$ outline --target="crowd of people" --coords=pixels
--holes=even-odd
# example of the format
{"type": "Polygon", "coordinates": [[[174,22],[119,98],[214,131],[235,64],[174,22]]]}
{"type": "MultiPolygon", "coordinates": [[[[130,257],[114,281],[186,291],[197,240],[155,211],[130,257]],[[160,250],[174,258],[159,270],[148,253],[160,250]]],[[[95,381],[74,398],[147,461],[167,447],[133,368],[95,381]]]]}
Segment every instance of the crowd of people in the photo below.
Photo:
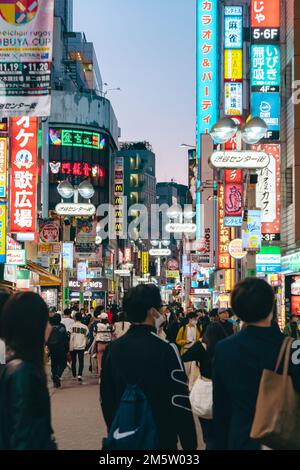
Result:
{"type": "MultiPolygon", "coordinates": [[[[90,355],[90,371],[98,375],[100,387],[100,402],[107,429],[107,438],[103,443],[103,448],[109,450],[176,450],[179,442],[184,450],[195,450],[199,446],[194,419],[199,419],[206,450],[232,449],[237,450],[256,450],[262,448],[262,442],[252,437],[252,427],[256,412],[260,383],[265,370],[274,371],[285,336],[300,339],[297,318],[292,317],[283,334],[274,320],[274,293],[271,287],[261,279],[251,278],[239,282],[232,293],[231,308],[214,309],[210,312],[189,308],[185,313],[180,304],[163,305],[158,287],[151,285],[140,285],[130,290],[125,296],[122,310],[115,306],[107,311],[100,305],[89,314],[82,310],[67,309],[61,314],[50,310],[39,295],[28,292],[11,295],[5,292],[0,292],[0,362],[5,363],[0,370],[0,449],[57,449],[52,428],[45,359],[50,358],[53,386],[59,389],[64,371],[69,367],[75,380],[82,384],[85,353],[90,355]]],[[[288,370],[296,393],[300,393],[300,366],[290,360],[288,370]]]]}

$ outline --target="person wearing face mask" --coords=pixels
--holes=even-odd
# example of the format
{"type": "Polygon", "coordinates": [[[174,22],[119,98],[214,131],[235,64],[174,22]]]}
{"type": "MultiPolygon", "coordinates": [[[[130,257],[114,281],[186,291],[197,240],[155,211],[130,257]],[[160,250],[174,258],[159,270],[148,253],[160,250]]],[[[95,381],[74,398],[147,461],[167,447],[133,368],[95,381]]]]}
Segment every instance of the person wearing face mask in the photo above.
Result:
{"type": "Polygon", "coordinates": [[[201,333],[199,328],[197,325],[197,321],[198,317],[196,312],[189,312],[186,317],[189,323],[185,326],[182,326],[179,331],[176,339],[176,343],[180,348],[180,354],[182,355],[190,348],[200,339],[201,333]]]}
{"type": "Polygon", "coordinates": [[[127,333],[107,346],[103,354],[100,391],[100,399],[102,410],[107,427],[109,433],[126,387],[130,384],[136,384],[144,394],[151,408],[158,438],[157,450],[177,450],[178,437],[184,450],[193,450],[197,448],[197,438],[189,398],[186,375],[176,346],[169,343],[158,336],[157,331],[165,321],[165,317],[160,313],[161,305],[161,298],[159,290],[155,285],[139,285],[128,292],[124,299],[123,309],[132,326],[127,333]]]}
{"type": "Polygon", "coordinates": [[[288,324],[285,326],[284,330],[284,334],[285,336],[289,336],[295,339],[295,340],[299,340],[300,338],[300,330],[298,325],[299,317],[296,315],[292,315],[290,320],[288,324]]]}

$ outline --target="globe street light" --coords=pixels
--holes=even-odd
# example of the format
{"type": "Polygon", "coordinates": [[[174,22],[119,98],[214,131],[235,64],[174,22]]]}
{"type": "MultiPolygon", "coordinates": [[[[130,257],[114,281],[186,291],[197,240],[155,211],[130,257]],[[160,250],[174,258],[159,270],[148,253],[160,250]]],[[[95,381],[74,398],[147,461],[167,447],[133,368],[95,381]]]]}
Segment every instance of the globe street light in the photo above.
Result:
{"type": "Polygon", "coordinates": [[[210,133],[214,141],[218,144],[223,144],[230,140],[237,133],[238,127],[236,123],[230,118],[222,118],[217,121],[217,122],[212,128],[210,133]]]}
{"type": "Polygon", "coordinates": [[[86,199],[90,199],[94,196],[95,192],[95,190],[91,183],[89,181],[85,180],[79,185],[78,190],[79,193],[82,198],[86,199]]]}
{"type": "Polygon", "coordinates": [[[73,197],[75,192],[73,187],[71,183],[69,181],[65,180],[58,185],[57,190],[60,196],[64,199],[69,199],[73,197]]]}
{"type": "Polygon", "coordinates": [[[266,123],[261,118],[257,117],[256,117],[252,119],[247,123],[246,123],[241,132],[242,140],[246,143],[251,145],[256,144],[264,137],[268,129],[268,127],[266,123]]]}

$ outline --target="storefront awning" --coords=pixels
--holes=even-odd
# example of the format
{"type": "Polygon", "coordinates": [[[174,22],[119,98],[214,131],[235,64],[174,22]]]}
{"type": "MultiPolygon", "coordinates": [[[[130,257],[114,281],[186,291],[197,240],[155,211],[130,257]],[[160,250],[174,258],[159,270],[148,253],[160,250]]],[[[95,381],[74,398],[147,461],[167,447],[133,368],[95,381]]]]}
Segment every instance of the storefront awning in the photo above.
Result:
{"type": "Polygon", "coordinates": [[[11,293],[15,292],[16,290],[15,284],[11,283],[13,282],[5,281],[0,281],[0,290],[5,290],[11,293]]]}
{"type": "Polygon", "coordinates": [[[61,279],[54,275],[48,272],[46,269],[35,263],[28,261],[26,266],[29,270],[34,272],[38,274],[39,275],[40,285],[42,287],[57,287],[61,285],[61,279]]]}

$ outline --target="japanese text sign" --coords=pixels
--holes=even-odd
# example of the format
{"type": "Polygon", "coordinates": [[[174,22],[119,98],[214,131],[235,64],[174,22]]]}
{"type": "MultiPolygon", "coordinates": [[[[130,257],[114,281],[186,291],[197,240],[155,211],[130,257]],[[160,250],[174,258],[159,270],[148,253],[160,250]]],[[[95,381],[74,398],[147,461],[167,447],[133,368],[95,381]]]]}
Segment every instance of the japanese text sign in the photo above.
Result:
{"type": "Polygon", "coordinates": [[[280,85],[280,47],[275,45],[253,45],[251,49],[251,81],[252,91],[261,91],[256,87],[273,87],[268,91],[273,92],[278,92],[280,85]]]}
{"type": "Polygon", "coordinates": [[[231,269],[231,260],[229,252],[229,246],[231,239],[231,229],[225,226],[224,222],[225,212],[225,196],[224,185],[220,184],[218,188],[218,265],[219,269],[231,269]]]}
{"type": "Polygon", "coordinates": [[[242,13],[238,15],[234,14],[227,14],[231,11],[225,7],[225,49],[242,49],[243,45],[243,24],[242,7],[239,11],[242,13]]]}
{"type": "Polygon", "coordinates": [[[218,0],[197,0],[197,120],[198,148],[200,153],[200,138],[201,134],[208,134],[212,126],[216,123],[218,116],[218,23],[218,0]]]}
{"type": "Polygon", "coordinates": [[[265,139],[272,140],[279,140],[280,136],[280,93],[252,93],[251,97],[252,109],[252,115],[257,116],[264,120],[268,127],[267,136],[266,134],[265,139]]]}
{"type": "Polygon", "coordinates": [[[230,116],[228,117],[235,116],[242,116],[243,112],[243,86],[241,82],[228,82],[224,84],[224,109],[225,115],[230,116]]]}
{"type": "Polygon", "coordinates": [[[6,203],[1,202],[0,205],[0,263],[5,263],[6,261],[6,203]]]}
{"type": "Polygon", "coordinates": [[[280,211],[281,207],[280,192],[280,145],[261,145],[260,148],[269,155],[270,161],[268,166],[264,169],[258,171],[258,181],[256,195],[257,195],[256,206],[262,210],[262,234],[280,234],[280,211]]]}
{"type": "Polygon", "coordinates": [[[51,99],[51,74],[53,38],[54,0],[0,0],[0,112],[2,117],[23,116],[32,116],[41,117],[50,115],[51,99]]]}
{"type": "Polygon", "coordinates": [[[225,63],[224,76],[225,80],[230,80],[241,81],[243,78],[243,52],[240,48],[240,50],[225,49],[225,63]]]}
{"type": "Polygon", "coordinates": [[[21,117],[19,118],[12,118],[11,133],[11,208],[10,212],[11,216],[11,233],[33,233],[37,231],[36,223],[37,215],[37,145],[38,122],[37,118],[21,117]]]}
{"type": "Polygon", "coordinates": [[[280,0],[251,0],[251,27],[265,28],[266,27],[280,27],[280,0]]]}

